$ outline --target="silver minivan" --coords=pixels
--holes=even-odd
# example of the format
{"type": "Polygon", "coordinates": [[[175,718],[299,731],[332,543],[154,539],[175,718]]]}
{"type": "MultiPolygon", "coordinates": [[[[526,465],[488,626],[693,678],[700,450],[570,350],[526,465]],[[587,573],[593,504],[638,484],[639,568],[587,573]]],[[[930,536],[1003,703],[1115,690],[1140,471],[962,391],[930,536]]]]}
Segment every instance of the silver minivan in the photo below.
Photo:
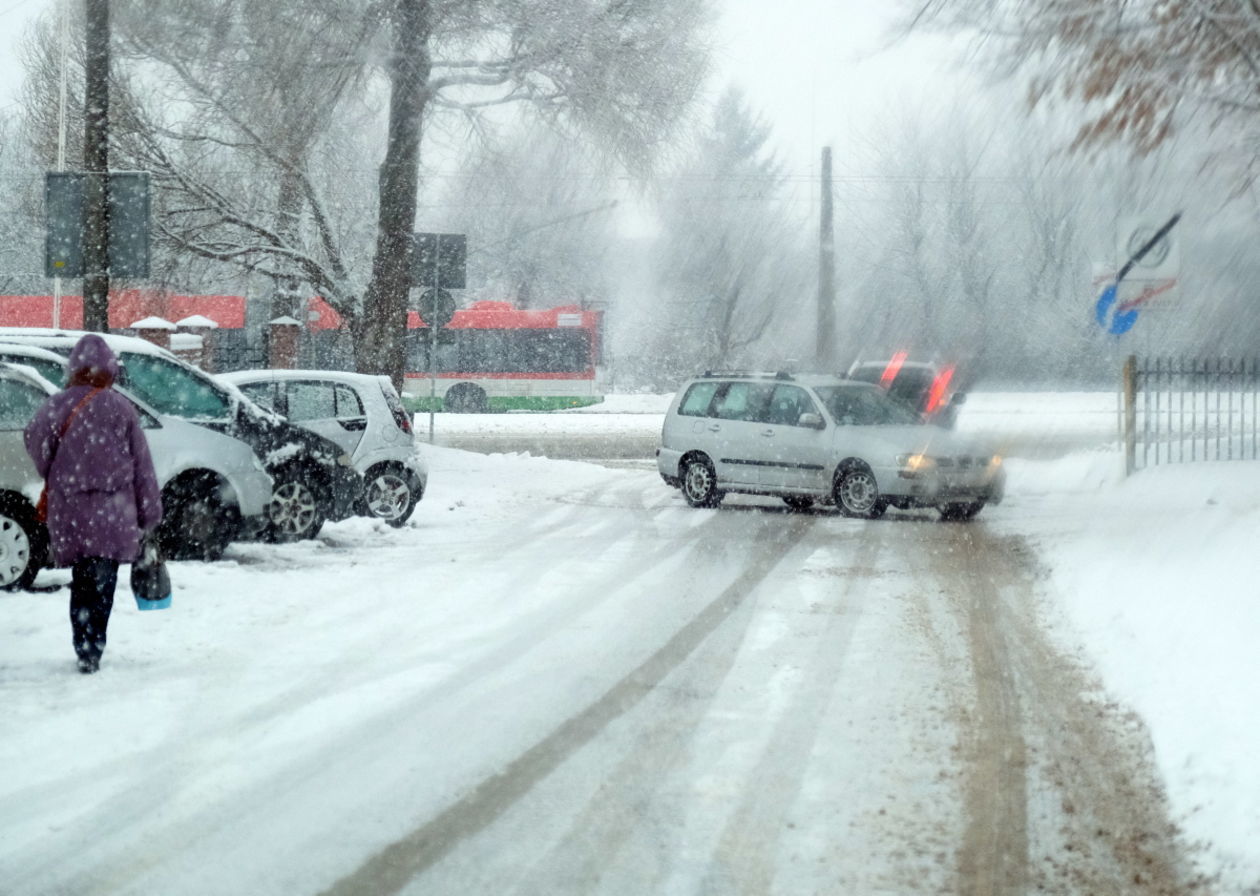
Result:
{"type": "Polygon", "coordinates": [[[888,508],[934,507],[947,519],[971,519],[987,504],[1002,501],[1005,478],[1001,457],[992,450],[922,421],[917,414],[876,386],[825,375],[709,372],[686,383],[674,398],[665,419],[657,455],[659,472],[666,482],[681,489],[686,502],[697,507],[715,507],[727,492],[776,496],[799,510],[817,503],[834,504],[847,516],[877,518],[888,508]]]}

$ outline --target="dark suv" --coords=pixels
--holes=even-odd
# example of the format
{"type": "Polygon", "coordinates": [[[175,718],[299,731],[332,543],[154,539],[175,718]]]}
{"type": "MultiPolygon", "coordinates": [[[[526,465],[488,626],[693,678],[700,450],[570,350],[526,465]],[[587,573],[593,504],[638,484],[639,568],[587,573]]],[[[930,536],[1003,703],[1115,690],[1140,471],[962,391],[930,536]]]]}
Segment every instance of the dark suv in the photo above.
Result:
{"type": "Polygon", "coordinates": [[[898,353],[890,359],[875,361],[856,361],[846,374],[849,379],[879,385],[894,399],[913,409],[924,421],[948,428],[953,428],[959,409],[965,401],[964,393],[956,391],[955,367],[951,365],[937,365],[932,363],[909,361],[904,353],[898,353]]]}
{"type": "MultiPolygon", "coordinates": [[[[261,537],[276,541],[292,541],[315,536],[326,520],[341,520],[354,515],[365,484],[347,454],[334,442],[257,406],[236,389],[145,340],[116,334],[101,334],[120,360],[120,384],[155,410],[225,433],[251,445],[274,482],[261,537]]],[[[84,333],[66,330],[0,327],[0,342],[39,346],[66,357],[84,333]]]]}

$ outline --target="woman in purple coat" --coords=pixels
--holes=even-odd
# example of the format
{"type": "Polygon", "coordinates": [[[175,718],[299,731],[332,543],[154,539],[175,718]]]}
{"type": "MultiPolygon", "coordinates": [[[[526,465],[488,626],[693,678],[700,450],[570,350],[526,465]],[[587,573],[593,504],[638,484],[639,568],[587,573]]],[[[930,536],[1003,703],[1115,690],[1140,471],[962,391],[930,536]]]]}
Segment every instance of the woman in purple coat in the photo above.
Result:
{"type": "Polygon", "coordinates": [[[96,672],[106,643],[106,634],[120,563],[130,563],[138,556],[141,533],[158,525],[162,515],[161,496],[148,446],[134,405],[111,388],[119,369],[116,356],[100,336],[88,333],[74,347],[69,358],[70,375],[66,388],[43,403],[25,429],[25,444],[37,470],[47,481],[47,520],[53,557],[58,566],[72,566],[70,617],[80,673],[96,672]]]}

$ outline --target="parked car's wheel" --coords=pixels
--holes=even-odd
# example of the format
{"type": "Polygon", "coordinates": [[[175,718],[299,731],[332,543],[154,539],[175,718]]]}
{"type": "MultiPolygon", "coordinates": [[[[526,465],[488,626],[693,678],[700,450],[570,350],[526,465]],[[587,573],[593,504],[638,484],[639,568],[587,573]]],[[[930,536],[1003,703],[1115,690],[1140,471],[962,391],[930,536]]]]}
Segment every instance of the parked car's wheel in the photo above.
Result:
{"type": "Polygon", "coordinates": [[[163,520],[158,529],[158,541],[164,556],[176,560],[199,560],[212,561],[220,559],[229,543],[238,536],[240,520],[236,508],[223,500],[223,485],[214,475],[183,476],[168,485],[163,492],[163,520]]]}
{"type": "Polygon", "coordinates": [[[723,498],[723,494],[717,487],[716,473],[710,460],[701,454],[684,459],[681,474],[681,490],[686,501],[691,507],[709,508],[717,506],[723,498]]]}
{"type": "Polygon", "coordinates": [[[793,495],[789,495],[782,498],[786,505],[794,510],[803,511],[812,507],[814,503],[814,499],[810,497],[793,495]]]}
{"type": "Polygon", "coordinates": [[[485,413],[488,409],[488,399],[484,390],[472,383],[457,383],[448,390],[443,400],[443,409],[456,413],[485,413]]]}
{"type": "Polygon", "coordinates": [[[842,514],[852,517],[874,519],[883,515],[888,505],[887,499],[881,498],[874,473],[864,465],[850,467],[838,474],[834,487],[834,499],[842,514]]]}
{"type": "Polygon", "coordinates": [[[404,468],[392,464],[378,466],[370,469],[365,477],[365,502],[368,514],[395,527],[402,527],[411,516],[421,496],[419,484],[404,468]]]}
{"type": "Polygon", "coordinates": [[[949,521],[967,521],[973,519],[986,504],[982,501],[975,502],[961,502],[942,504],[938,509],[942,519],[949,521]]]}
{"type": "Polygon", "coordinates": [[[23,498],[0,496],[0,588],[7,590],[23,589],[29,587],[47,558],[47,529],[36,520],[33,508],[23,498]]]}
{"type": "Polygon", "coordinates": [[[274,484],[272,496],[266,507],[267,525],[264,535],[265,540],[275,542],[290,542],[316,537],[326,520],[326,513],[319,492],[310,475],[301,466],[292,466],[279,469],[273,475],[274,484]]]}

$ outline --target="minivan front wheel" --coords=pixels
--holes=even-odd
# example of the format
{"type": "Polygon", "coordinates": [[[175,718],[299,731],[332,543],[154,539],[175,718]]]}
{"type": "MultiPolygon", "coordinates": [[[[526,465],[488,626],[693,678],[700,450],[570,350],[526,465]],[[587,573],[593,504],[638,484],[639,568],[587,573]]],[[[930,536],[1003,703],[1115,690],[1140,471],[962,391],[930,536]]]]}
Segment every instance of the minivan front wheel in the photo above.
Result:
{"type": "Polygon", "coordinates": [[[840,473],[836,480],[834,488],[834,500],[843,515],[856,518],[875,519],[883,515],[888,506],[887,501],[880,496],[876,480],[871,470],[864,466],[854,466],[840,473]]]}
{"type": "Polygon", "coordinates": [[[681,478],[683,495],[688,504],[693,507],[710,508],[717,506],[723,498],[723,493],[718,490],[715,469],[707,457],[697,456],[684,460],[681,478]]]}

